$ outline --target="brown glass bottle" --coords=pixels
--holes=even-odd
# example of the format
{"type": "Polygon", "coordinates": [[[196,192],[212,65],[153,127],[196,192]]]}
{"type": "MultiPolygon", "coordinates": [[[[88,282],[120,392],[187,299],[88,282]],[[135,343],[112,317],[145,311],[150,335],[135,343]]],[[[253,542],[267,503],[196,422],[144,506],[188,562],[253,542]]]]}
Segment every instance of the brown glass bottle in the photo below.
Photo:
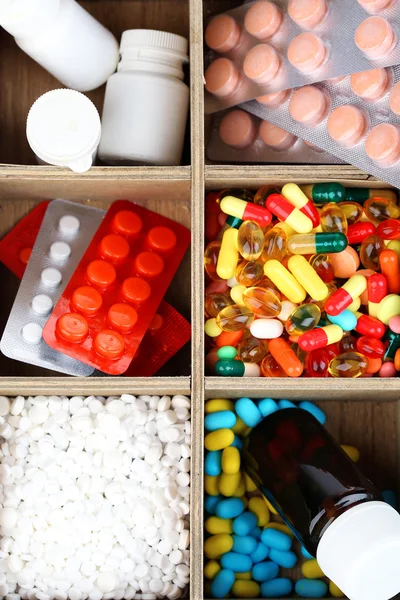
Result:
{"type": "Polygon", "coordinates": [[[360,471],[339,445],[310,413],[301,409],[290,408],[277,411],[268,416],[250,432],[244,443],[243,452],[243,462],[245,470],[291,528],[310,554],[316,556],[317,548],[322,536],[333,521],[347,510],[365,502],[381,500],[380,494],[374,486],[360,471]]]}

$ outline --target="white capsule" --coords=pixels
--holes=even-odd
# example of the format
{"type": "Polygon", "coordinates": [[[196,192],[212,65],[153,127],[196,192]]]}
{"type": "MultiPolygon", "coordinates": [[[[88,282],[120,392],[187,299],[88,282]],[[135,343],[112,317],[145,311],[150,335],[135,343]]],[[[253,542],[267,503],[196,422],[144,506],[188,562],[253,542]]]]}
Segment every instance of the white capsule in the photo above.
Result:
{"type": "Polygon", "coordinates": [[[281,321],[276,319],[268,319],[260,318],[253,321],[250,326],[250,332],[255,338],[264,339],[273,339],[278,338],[282,335],[283,331],[283,325],[281,321]]]}

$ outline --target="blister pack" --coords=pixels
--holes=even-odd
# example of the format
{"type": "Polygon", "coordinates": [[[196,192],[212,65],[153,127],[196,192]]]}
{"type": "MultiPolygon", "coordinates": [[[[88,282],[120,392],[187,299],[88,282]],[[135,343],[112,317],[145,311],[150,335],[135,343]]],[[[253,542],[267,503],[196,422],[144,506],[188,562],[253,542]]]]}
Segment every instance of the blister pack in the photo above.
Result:
{"type": "Polygon", "coordinates": [[[210,113],[248,101],[263,95],[378,67],[385,67],[400,63],[400,19],[399,0],[259,0],[243,5],[215,17],[208,23],[205,33],[205,41],[210,51],[205,58],[206,113],[210,113]]]}
{"type": "Polygon", "coordinates": [[[191,334],[191,327],[189,322],[167,302],[162,301],[133,359],[124,375],[130,377],[151,377],[190,340],[191,334]]]}
{"type": "Polygon", "coordinates": [[[241,109],[234,109],[214,114],[213,127],[209,143],[207,147],[207,156],[211,161],[226,162],[252,163],[317,164],[342,164],[343,161],[319,148],[310,144],[272,123],[260,119],[241,109]]]}
{"type": "Polygon", "coordinates": [[[121,200],[113,203],[49,319],[43,331],[44,339],[51,347],[109,374],[121,374],[128,368],[190,243],[190,231],[180,224],[128,201],[121,200]]]}
{"type": "Polygon", "coordinates": [[[49,201],[44,201],[40,203],[23,218],[17,224],[11,231],[0,240],[0,261],[21,280],[27,265],[42,222],[49,203],[49,201]]]}
{"type": "Polygon", "coordinates": [[[391,68],[377,69],[351,75],[336,83],[324,82],[303,87],[293,91],[287,100],[276,109],[272,110],[256,101],[245,103],[240,107],[256,116],[283,127],[295,135],[319,147],[345,161],[396,187],[400,187],[400,65],[391,68]]]}
{"type": "Polygon", "coordinates": [[[1,352],[10,358],[67,374],[87,376],[93,372],[93,368],[77,360],[64,355],[47,345],[43,339],[43,329],[49,316],[85,251],[92,237],[98,228],[105,214],[102,210],[59,199],[51,202],[47,209],[16,297],[0,343],[1,352]]]}

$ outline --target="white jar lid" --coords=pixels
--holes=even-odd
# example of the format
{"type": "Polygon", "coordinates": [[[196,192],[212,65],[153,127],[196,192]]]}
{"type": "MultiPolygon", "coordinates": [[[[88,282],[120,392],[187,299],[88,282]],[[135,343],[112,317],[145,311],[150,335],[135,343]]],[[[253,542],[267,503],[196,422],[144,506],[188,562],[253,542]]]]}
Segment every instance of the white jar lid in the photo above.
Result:
{"type": "Polygon", "coordinates": [[[84,95],[76,91],[67,89],[59,89],[43,94],[31,107],[27,120],[27,136],[29,144],[36,155],[43,161],[50,164],[67,167],[76,172],[85,172],[92,166],[93,155],[97,148],[101,137],[101,124],[99,114],[94,104],[84,95]]]}
{"type": "Polygon", "coordinates": [[[164,50],[169,50],[183,56],[182,57],[186,62],[188,59],[188,40],[182,36],[163,31],[147,29],[134,29],[130,30],[124,31],[121,38],[121,43],[120,50],[121,54],[134,47],[149,48],[158,48],[164,50]]]}

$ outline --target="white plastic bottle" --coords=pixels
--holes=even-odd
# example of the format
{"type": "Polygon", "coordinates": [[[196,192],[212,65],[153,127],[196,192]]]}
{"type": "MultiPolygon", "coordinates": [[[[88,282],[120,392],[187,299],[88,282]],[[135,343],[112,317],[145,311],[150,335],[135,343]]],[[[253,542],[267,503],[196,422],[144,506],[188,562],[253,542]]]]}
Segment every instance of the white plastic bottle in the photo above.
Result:
{"type": "Polygon", "coordinates": [[[74,0],[0,0],[0,25],[14,36],[17,45],[67,87],[80,91],[90,91],[104,84],[110,75],[115,72],[119,58],[118,43],[114,36],[74,0]]]}
{"type": "Polygon", "coordinates": [[[118,72],[110,77],[107,84],[102,119],[102,135],[99,148],[99,159],[108,164],[179,165],[181,158],[188,110],[189,96],[188,86],[183,82],[183,64],[188,61],[188,44],[186,39],[177,35],[161,31],[137,29],[124,32],[121,41],[121,60],[118,66],[118,72]]]}

